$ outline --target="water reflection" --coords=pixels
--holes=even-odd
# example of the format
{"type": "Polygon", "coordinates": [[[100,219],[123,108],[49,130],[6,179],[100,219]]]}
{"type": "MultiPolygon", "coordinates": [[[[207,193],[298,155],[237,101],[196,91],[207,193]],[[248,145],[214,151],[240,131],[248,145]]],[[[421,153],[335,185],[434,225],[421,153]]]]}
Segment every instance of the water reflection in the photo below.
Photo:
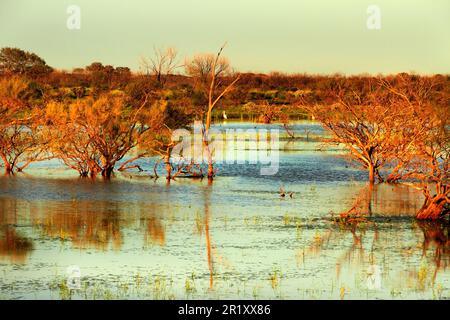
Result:
{"type": "Polygon", "coordinates": [[[154,206],[142,206],[135,204],[106,201],[86,201],[74,200],[69,202],[65,201],[28,201],[7,197],[0,197],[0,233],[1,255],[11,256],[11,259],[25,261],[27,252],[33,249],[32,239],[21,237],[17,230],[19,224],[25,228],[29,226],[36,231],[39,238],[49,238],[63,243],[68,242],[76,249],[86,249],[93,248],[103,251],[109,250],[120,251],[124,242],[123,229],[138,220],[147,226],[143,229],[144,244],[165,244],[165,230],[158,216],[154,212],[158,209],[154,206]],[[142,216],[138,219],[138,213],[142,216]]]}
{"type": "Polygon", "coordinates": [[[0,233],[0,257],[10,259],[11,262],[16,263],[25,263],[28,256],[33,249],[33,243],[28,239],[20,235],[17,231],[15,227],[11,226],[2,226],[0,233]]]}
{"type": "Polygon", "coordinates": [[[449,264],[450,260],[450,223],[447,221],[416,221],[416,225],[422,230],[424,237],[422,249],[423,251],[423,255],[426,256],[427,255],[427,251],[431,250],[433,254],[433,259],[435,263],[436,268],[433,277],[433,282],[436,278],[436,274],[441,268],[445,270],[449,264]]]}
{"type": "Polygon", "coordinates": [[[146,219],[146,229],[144,235],[144,240],[145,244],[157,244],[161,246],[164,246],[166,241],[165,234],[165,229],[161,221],[155,216],[151,216],[146,219]]]}
{"type": "MultiPolygon", "coordinates": [[[[450,221],[418,221],[410,222],[410,218],[402,218],[416,211],[419,204],[412,201],[405,201],[409,196],[402,195],[403,187],[393,187],[389,185],[381,185],[373,189],[364,186],[356,197],[350,209],[344,211],[345,214],[351,213],[356,214],[362,213],[365,220],[359,221],[335,220],[332,226],[321,233],[316,233],[310,240],[310,245],[302,253],[303,262],[307,259],[318,259],[331,253],[337,247],[341,248],[340,254],[335,257],[336,269],[336,281],[341,281],[342,270],[344,269],[343,283],[350,278],[361,283],[361,278],[373,276],[375,269],[378,273],[377,280],[380,287],[383,280],[385,288],[390,285],[392,295],[399,294],[405,289],[423,292],[429,288],[435,297],[437,292],[442,295],[443,285],[437,281],[439,272],[445,272],[450,260],[450,221]],[[403,270],[399,268],[392,270],[392,265],[398,264],[405,266],[403,270]],[[414,232],[415,227],[422,232],[422,236],[414,232]],[[375,211],[376,215],[371,220],[370,218],[375,211]],[[359,278],[354,276],[359,273],[359,278]],[[351,234],[351,240],[347,237],[351,234]]],[[[440,281],[445,281],[447,274],[443,273],[440,281]]],[[[343,287],[342,291],[348,290],[343,287]]]]}
{"type": "Polygon", "coordinates": [[[204,220],[205,238],[206,242],[207,260],[210,277],[209,278],[209,288],[212,289],[213,287],[213,274],[214,276],[213,260],[211,246],[211,240],[209,228],[210,216],[209,208],[210,204],[211,190],[212,186],[209,181],[208,187],[204,188],[204,220]]]}
{"type": "MultiPolygon", "coordinates": [[[[218,259],[226,262],[237,276],[242,263],[235,254],[247,246],[250,252],[261,252],[263,259],[254,257],[254,261],[243,258],[248,267],[245,272],[260,277],[251,270],[255,265],[264,265],[264,260],[271,255],[283,255],[293,243],[305,243],[304,248],[296,249],[295,266],[283,265],[286,270],[293,267],[307,270],[323,264],[334,266],[333,282],[348,284],[350,275],[360,274],[379,266],[383,271],[383,281],[401,288],[405,284],[398,284],[400,278],[415,290],[420,287],[420,262],[412,262],[422,257],[431,258],[434,264],[433,282],[437,279],[440,270],[445,270],[449,262],[450,250],[449,227],[446,223],[412,222],[409,217],[420,204],[420,198],[414,201],[414,196],[402,187],[379,185],[372,189],[365,186],[354,186],[332,197],[341,203],[340,212],[360,212],[369,219],[364,223],[350,224],[333,222],[324,208],[320,210],[321,215],[311,218],[304,216],[283,218],[284,227],[289,227],[294,220],[296,232],[287,238],[292,229],[283,229],[274,215],[266,209],[259,218],[252,209],[247,213],[237,208],[236,215],[230,216],[223,198],[229,199],[226,193],[221,195],[216,183],[210,186],[206,182],[198,184],[198,199],[187,207],[170,200],[181,191],[175,184],[165,189],[167,193],[161,196],[166,204],[113,201],[90,201],[75,199],[68,201],[32,201],[0,196],[0,255],[13,263],[26,263],[44,239],[54,245],[58,243],[69,243],[74,249],[83,250],[95,249],[102,252],[115,252],[120,255],[132,249],[137,252],[150,246],[152,251],[159,247],[165,247],[167,257],[182,257],[192,244],[188,240],[193,230],[186,227],[194,223],[194,233],[203,238],[202,245],[206,259],[201,262],[195,253],[185,257],[200,264],[196,271],[206,270],[210,292],[218,292],[217,285],[221,286],[221,270],[215,265],[216,247],[220,247],[222,252],[218,259]],[[272,242],[279,244],[274,246],[275,253],[265,252],[272,242]],[[401,272],[402,264],[411,266],[401,272]],[[397,271],[389,271],[395,264],[397,271]],[[237,230],[242,230],[240,236],[236,234],[237,230]],[[212,221],[216,227],[211,229],[212,221]],[[213,246],[213,237],[217,243],[213,246]],[[273,240],[280,236],[280,241],[273,240]]],[[[277,212],[296,208],[294,201],[303,202],[308,196],[310,201],[323,201],[323,191],[298,192],[302,198],[282,201],[274,194],[275,200],[282,209],[271,208],[277,212]]],[[[154,260],[156,265],[164,261],[154,260]]],[[[346,287],[344,296],[350,291],[346,287]]]]}
{"type": "Polygon", "coordinates": [[[62,241],[69,241],[76,248],[88,248],[92,247],[101,250],[107,250],[111,244],[113,250],[120,250],[123,242],[123,237],[121,229],[124,222],[120,217],[117,203],[80,201],[74,201],[70,204],[56,201],[44,204],[45,206],[40,203],[30,205],[30,213],[32,226],[45,236],[62,241]]]}
{"type": "MultiPolygon", "coordinates": [[[[1,281],[14,285],[15,290],[0,286],[0,294],[10,298],[20,298],[34,294],[47,299],[49,285],[45,283],[30,292],[29,283],[42,282],[64,272],[68,265],[78,264],[90,282],[97,281],[108,288],[134,281],[136,274],[150,278],[155,286],[152,292],[166,290],[161,279],[172,279],[176,290],[169,295],[184,299],[189,283],[189,298],[322,298],[391,298],[393,293],[401,292],[407,297],[414,297],[429,298],[434,287],[429,281],[443,286],[443,297],[450,296],[450,276],[446,269],[449,262],[449,228],[447,224],[414,222],[411,218],[422,204],[422,195],[416,190],[401,186],[377,185],[372,189],[359,180],[365,174],[351,168],[347,168],[333,155],[314,152],[316,141],[311,138],[299,141],[286,141],[287,152],[281,152],[282,161],[278,176],[261,178],[257,169],[246,166],[219,166],[220,174],[211,186],[206,179],[195,181],[180,179],[167,186],[164,178],[157,181],[129,174],[106,183],[67,178],[23,177],[0,178],[0,253],[1,281]],[[382,288],[378,290],[367,290],[366,277],[378,268],[381,272],[382,288]],[[332,221],[330,211],[336,217],[343,213],[359,214],[362,220],[358,223],[332,221]],[[280,199],[278,192],[280,185],[296,194],[293,198],[280,199]],[[14,264],[21,262],[22,270],[14,264]]],[[[149,298],[145,294],[137,298],[149,298]]]]}
{"type": "Polygon", "coordinates": [[[14,263],[25,263],[26,259],[33,249],[33,244],[31,240],[21,235],[18,229],[17,209],[16,202],[12,199],[4,199],[0,198],[0,258],[5,258],[14,263]]]}

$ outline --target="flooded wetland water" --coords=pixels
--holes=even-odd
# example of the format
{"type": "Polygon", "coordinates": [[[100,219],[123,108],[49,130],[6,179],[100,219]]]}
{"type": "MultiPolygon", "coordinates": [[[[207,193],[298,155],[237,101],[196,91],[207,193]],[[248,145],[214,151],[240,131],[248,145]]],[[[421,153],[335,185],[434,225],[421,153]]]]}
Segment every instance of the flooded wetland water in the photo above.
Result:
{"type": "MultiPolygon", "coordinates": [[[[423,202],[421,191],[402,185],[376,184],[368,198],[367,175],[343,159],[341,150],[318,151],[317,137],[324,134],[320,125],[313,122],[297,122],[293,127],[298,139],[290,140],[281,135],[279,173],[271,176],[260,176],[259,165],[243,164],[219,165],[216,180],[209,186],[207,179],[197,180],[180,178],[168,185],[165,178],[150,179],[155,159],[142,159],[137,162],[147,171],[119,173],[110,181],[81,179],[55,161],[37,163],[24,174],[0,178],[0,299],[9,299],[322,299],[444,299],[450,297],[450,273],[447,267],[450,255],[449,227],[444,223],[417,222],[412,218],[423,202]],[[332,219],[365,197],[370,211],[369,220],[356,226],[341,224],[332,219]],[[80,287],[72,290],[68,284],[68,268],[74,266],[79,270],[80,287]],[[279,197],[280,186],[294,196],[279,197]]],[[[228,122],[219,126],[227,128],[247,128],[261,125],[228,122]]],[[[269,128],[283,128],[275,124],[263,126],[269,128]]]]}

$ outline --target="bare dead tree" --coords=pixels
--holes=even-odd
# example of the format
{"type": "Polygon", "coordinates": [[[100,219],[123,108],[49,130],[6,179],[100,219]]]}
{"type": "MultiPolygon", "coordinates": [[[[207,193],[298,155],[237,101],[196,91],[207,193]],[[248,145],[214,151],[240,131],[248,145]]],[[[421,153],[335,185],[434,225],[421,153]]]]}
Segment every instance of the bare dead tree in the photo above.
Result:
{"type": "Polygon", "coordinates": [[[154,47],[154,53],[152,58],[148,58],[142,57],[140,62],[141,66],[146,72],[148,74],[155,76],[158,84],[162,87],[164,86],[166,82],[168,77],[173,74],[176,69],[182,67],[179,61],[178,57],[178,53],[176,49],[171,47],[165,48],[158,48],[154,47]]]}
{"type": "Polygon", "coordinates": [[[394,135],[397,128],[396,123],[400,122],[400,114],[391,113],[388,107],[380,105],[355,105],[347,102],[341,98],[338,103],[327,106],[312,105],[314,106],[303,106],[308,110],[332,133],[332,137],[329,142],[343,145],[348,152],[350,157],[360,163],[369,173],[369,183],[374,184],[376,176],[381,181],[383,181],[379,171],[381,167],[385,164],[385,155],[391,147],[390,142],[390,138],[394,135]]]}
{"type": "Polygon", "coordinates": [[[219,50],[215,56],[210,54],[204,55],[197,55],[191,60],[187,60],[185,65],[187,73],[204,85],[209,84],[204,88],[207,88],[208,103],[206,113],[206,117],[202,131],[203,141],[203,145],[206,151],[208,163],[208,168],[207,175],[209,180],[212,181],[214,174],[214,169],[212,153],[209,147],[208,136],[212,120],[212,112],[214,108],[224,95],[228,93],[240,79],[240,75],[238,75],[227,85],[222,90],[222,76],[229,71],[229,67],[228,60],[220,56],[226,46],[226,42],[219,50]],[[216,92],[219,87],[220,91],[216,92]]]}

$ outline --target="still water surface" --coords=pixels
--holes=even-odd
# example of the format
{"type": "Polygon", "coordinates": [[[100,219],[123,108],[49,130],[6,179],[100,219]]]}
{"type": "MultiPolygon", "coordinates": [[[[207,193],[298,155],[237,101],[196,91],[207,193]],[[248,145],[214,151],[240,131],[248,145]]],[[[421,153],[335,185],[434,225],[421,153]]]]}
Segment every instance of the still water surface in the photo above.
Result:
{"type": "MultiPolygon", "coordinates": [[[[205,180],[178,179],[167,186],[165,178],[149,179],[155,159],[141,160],[140,165],[148,171],[118,174],[110,181],[81,179],[55,161],[36,164],[25,174],[0,178],[0,299],[128,299],[213,299],[403,299],[408,298],[431,299],[450,297],[450,273],[447,267],[450,255],[449,227],[441,223],[418,223],[411,218],[422,202],[421,192],[406,186],[377,185],[371,193],[365,184],[366,174],[347,162],[339,150],[318,151],[317,137],[325,135],[322,128],[315,122],[298,122],[293,126],[298,140],[280,140],[280,168],[276,176],[261,176],[257,165],[220,165],[218,175],[212,186],[205,180]],[[370,221],[357,227],[340,225],[330,218],[356,205],[371,213],[370,221]],[[67,285],[67,269],[76,265],[80,271],[80,289],[71,290],[67,285]],[[281,198],[278,193],[280,185],[294,196],[281,198]]],[[[218,124],[218,128],[247,128],[256,126],[249,123],[218,124]]],[[[281,128],[277,124],[265,128],[281,128]]]]}

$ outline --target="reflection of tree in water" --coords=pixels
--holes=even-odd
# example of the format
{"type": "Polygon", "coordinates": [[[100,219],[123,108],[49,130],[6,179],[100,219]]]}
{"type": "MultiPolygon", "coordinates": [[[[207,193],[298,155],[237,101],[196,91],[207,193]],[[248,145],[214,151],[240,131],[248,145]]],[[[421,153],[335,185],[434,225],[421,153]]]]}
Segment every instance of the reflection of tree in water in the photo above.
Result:
{"type": "Polygon", "coordinates": [[[24,263],[28,255],[33,250],[33,244],[31,240],[24,237],[17,231],[17,210],[15,201],[9,198],[2,198],[0,201],[0,257],[5,257],[16,263],[24,263]]]}
{"type": "Polygon", "coordinates": [[[121,228],[125,221],[120,218],[120,210],[115,203],[100,202],[76,202],[69,206],[63,202],[59,203],[55,203],[55,210],[40,210],[38,205],[31,208],[33,225],[39,228],[46,236],[63,240],[70,240],[75,247],[82,248],[86,248],[93,247],[101,250],[105,250],[112,244],[113,249],[118,250],[122,247],[123,239],[121,228]]]}
{"type": "Polygon", "coordinates": [[[17,221],[16,217],[18,211],[25,220],[29,218],[33,228],[45,236],[63,241],[67,241],[77,248],[95,248],[101,250],[107,250],[111,245],[114,250],[120,250],[124,241],[122,229],[134,220],[131,217],[133,212],[145,212],[143,219],[146,223],[144,233],[145,244],[150,242],[165,245],[165,230],[159,218],[153,212],[158,208],[152,207],[143,207],[139,204],[132,205],[127,203],[94,201],[63,201],[27,202],[12,198],[0,198],[0,254],[11,256],[15,254],[25,257],[25,254],[33,248],[31,241],[20,236],[16,229],[17,221]]]}
{"type": "MultiPolygon", "coordinates": [[[[391,186],[387,186],[387,188],[363,189],[352,207],[348,212],[356,209],[360,213],[363,207],[370,217],[373,213],[372,208],[374,203],[382,208],[383,217],[396,215],[400,216],[406,213],[412,216],[417,209],[415,206],[414,201],[410,198],[411,194],[407,194],[407,205],[405,205],[405,199],[401,197],[402,193],[398,192],[398,190],[391,186]],[[383,202],[383,199],[387,198],[387,193],[391,193],[391,200],[383,202]]],[[[434,249],[434,260],[436,267],[434,278],[436,277],[436,273],[441,267],[445,268],[449,264],[450,256],[450,241],[449,237],[450,225],[449,221],[416,221],[416,225],[422,230],[424,237],[422,248],[424,257],[429,249],[434,249]]],[[[352,248],[361,247],[362,238],[365,228],[361,229],[357,227],[359,223],[349,223],[341,225],[341,228],[348,230],[352,233],[354,242],[352,248]],[[357,229],[360,229],[360,236],[357,235],[357,229]]],[[[373,223],[374,236],[372,246],[373,247],[376,243],[378,239],[377,224],[373,223]]],[[[370,224],[370,221],[365,222],[370,224]]]]}
{"type": "MultiPolygon", "coordinates": [[[[354,263],[361,268],[366,264],[376,264],[376,251],[381,252],[385,246],[392,242],[397,242],[401,248],[404,233],[399,232],[390,232],[403,220],[392,221],[392,217],[400,217],[406,215],[413,216],[416,209],[413,192],[404,194],[404,188],[388,185],[378,185],[374,187],[368,186],[361,188],[348,208],[337,215],[332,213],[332,223],[330,228],[325,228],[323,233],[315,235],[311,241],[311,245],[303,251],[303,255],[318,256],[324,251],[337,246],[342,250],[336,260],[336,270],[338,279],[343,266],[350,266],[355,267],[354,263]],[[348,238],[350,233],[352,237],[351,243],[348,238]],[[380,228],[385,230],[380,233],[380,228]]],[[[437,239],[425,241],[424,246],[439,243],[445,243],[442,231],[437,239]]],[[[436,249],[437,259],[441,258],[443,251],[436,249]]],[[[408,249],[401,253],[410,254],[412,249],[408,249]]],[[[403,258],[398,255],[391,258],[403,258]]],[[[441,260],[435,260],[437,264],[441,260]]]]}
{"type": "Polygon", "coordinates": [[[423,249],[423,256],[426,256],[429,249],[433,250],[433,259],[435,263],[436,267],[433,277],[433,281],[435,280],[437,273],[440,268],[446,269],[450,262],[450,223],[447,221],[416,221],[416,225],[422,230],[424,237],[422,251],[423,249]]]}
{"type": "MultiPolygon", "coordinates": [[[[341,266],[347,262],[349,263],[356,260],[360,263],[364,262],[366,252],[365,252],[363,244],[363,238],[365,235],[367,227],[371,227],[374,231],[372,243],[372,249],[375,242],[378,238],[378,232],[376,224],[375,224],[369,220],[373,213],[373,194],[377,192],[373,185],[369,184],[360,190],[349,209],[339,214],[337,218],[333,218],[334,225],[327,233],[328,242],[345,241],[347,232],[351,233],[352,237],[352,242],[336,261],[336,270],[337,278],[339,279],[341,268],[341,266]],[[337,226],[340,232],[335,232],[336,228],[337,226]]],[[[374,258],[371,254],[370,257],[374,258]]]]}
{"type": "Polygon", "coordinates": [[[353,219],[363,221],[364,223],[364,218],[377,217],[384,217],[388,218],[404,216],[407,217],[413,217],[418,209],[421,205],[421,194],[416,190],[405,186],[397,185],[380,184],[375,186],[368,184],[360,189],[349,206],[348,209],[339,214],[340,220],[351,220],[343,222],[352,222],[353,219]]]}
{"type": "Polygon", "coordinates": [[[209,288],[212,289],[213,287],[213,281],[214,267],[211,246],[211,241],[209,229],[210,216],[209,209],[210,201],[211,187],[213,186],[209,186],[205,189],[204,208],[204,220],[205,236],[207,253],[207,257],[208,267],[210,275],[209,288]]]}
{"type": "MultiPolygon", "coordinates": [[[[311,259],[315,257],[320,257],[324,251],[331,250],[338,244],[339,249],[341,250],[335,262],[337,279],[339,279],[342,266],[346,265],[350,265],[356,262],[361,265],[367,260],[373,262],[372,250],[366,251],[363,245],[366,238],[366,228],[357,225],[347,226],[340,226],[336,229],[336,225],[332,225],[330,228],[325,230],[322,234],[317,233],[312,240],[310,245],[302,252],[303,263],[307,259],[311,259]],[[352,236],[352,240],[349,244],[348,237],[349,232],[352,236]]],[[[378,237],[378,232],[375,226],[373,236],[368,239],[369,242],[372,237],[372,248],[378,237]]],[[[298,266],[300,261],[297,260],[298,266]]]]}
{"type": "Polygon", "coordinates": [[[207,186],[204,187],[203,192],[204,207],[203,208],[203,215],[199,214],[197,216],[195,219],[195,226],[194,233],[202,237],[204,236],[205,241],[206,253],[206,259],[209,275],[209,288],[210,290],[214,289],[214,285],[216,270],[217,266],[228,268],[232,268],[230,262],[216,249],[212,243],[211,232],[210,228],[211,216],[211,212],[210,207],[211,201],[212,185],[210,180],[207,186]]]}
{"type": "Polygon", "coordinates": [[[2,226],[0,233],[0,257],[4,256],[9,258],[12,262],[17,263],[24,263],[28,255],[33,248],[33,244],[31,240],[25,238],[18,234],[14,226],[9,225],[7,226],[2,226]]]}
{"type": "MultiPolygon", "coordinates": [[[[400,259],[398,263],[406,264],[405,259],[416,259],[421,256],[432,258],[434,266],[434,273],[430,274],[431,285],[434,285],[439,270],[445,269],[450,264],[450,223],[446,221],[416,221],[415,223],[423,233],[423,239],[418,235],[414,233],[414,237],[423,244],[411,245],[408,230],[401,227],[406,220],[391,218],[403,216],[407,211],[413,217],[414,205],[405,208],[404,199],[395,194],[385,201],[389,210],[384,209],[383,199],[390,190],[386,188],[379,190],[362,190],[348,211],[343,212],[338,218],[334,218],[330,228],[325,228],[323,233],[314,235],[310,246],[303,251],[303,256],[317,257],[325,250],[333,250],[333,247],[339,247],[342,251],[336,259],[336,267],[337,279],[339,279],[342,267],[350,267],[353,273],[360,267],[362,272],[365,266],[382,263],[383,264],[400,259]],[[394,242],[402,250],[388,257],[383,254],[384,248],[394,242]],[[348,235],[352,234],[352,239],[349,243],[348,235]],[[376,256],[384,257],[377,262],[376,256]],[[378,214],[379,210],[383,214],[378,214]]],[[[426,288],[425,282],[428,281],[426,267],[418,265],[415,261],[413,271],[409,271],[405,274],[401,273],[392,277],[390,281],[399,281],[398,286],[405,285],[414,289],[426,288]]]]}
{"type": "Polygon", "coordinates": [[[144,235],[144,240],[145,244],[150,243],[155,243],[162,246],[165,245],[165,231],[164,227],[159,219],[155,216],[150,216],[152,217],[147,218],[146,225],[146,229],[144,235]]]}

